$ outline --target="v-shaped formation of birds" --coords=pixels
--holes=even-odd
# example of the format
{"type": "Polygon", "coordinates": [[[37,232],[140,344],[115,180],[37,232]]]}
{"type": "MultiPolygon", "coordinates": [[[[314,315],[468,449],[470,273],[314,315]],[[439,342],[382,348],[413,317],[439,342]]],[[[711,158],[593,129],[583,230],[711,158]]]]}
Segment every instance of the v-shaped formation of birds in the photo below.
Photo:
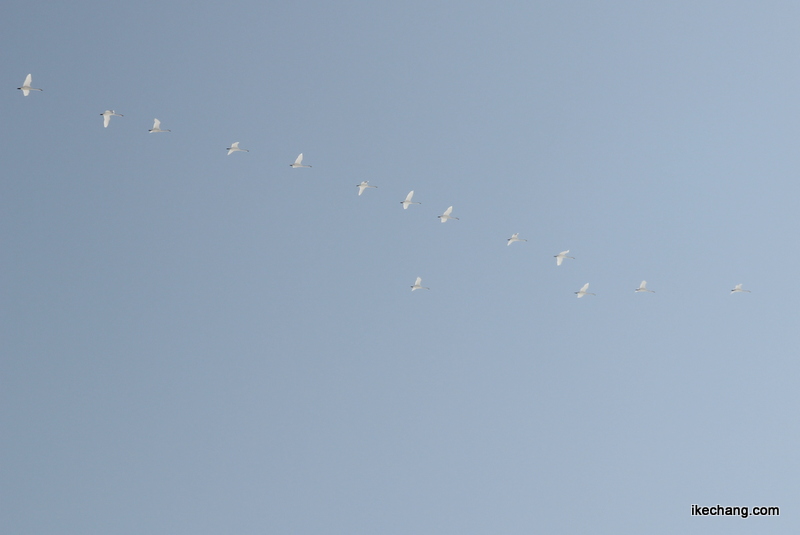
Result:
{"type": "MultiPolygon", "coordinates": [[[[32,74],[27,74],[22,86],[17,89],[22,91],[23,96],[28,97],[31,91],[43,91],[43,89],[32,87],[32,74]]],[[[112,116],[123,117],[114,110],[105,110],[101,115],[103,119],[103,127],[108,128],[112,116]]],[[[421,203],[413,200],[414,189],[407,194],[405,199],[399,202],[405,211],[412,205],[421,203]]],[[[441,223],[445,223],[449,220],[459,220],[459,218],[452,215],[453,206],[449,206],[439,217],[441,223]]],[[[569,250],[565,250],[555,255],[556,261],[556,266],[561,266],[565,259],[575,259],[571,256],[568,256],[569,250]]],[[[171,130],[160,128],[161,122],[156,117],[152,128],[148,133],[160,133],[171,132],[171,130]]],[[[249,152],[249,150],[240,148],[238,140],[227,148],[227,156],[236,152],[249,152]]],[[[301,153],[289,167],[296,168],[311,168],[312,166],[303,164],[303,154],[301,153]]],[[[589,283],[586,283],[575,293],[578,299],[588,295],[597,295],[588,291],[589,283]]],[[[363,181],[356,185],[360,197],[366,189],[378,187],[369,184],[369,181],[363,181]]],[[[422,277],[417,277],[411,288],[412,292],[419,289],[431,290],[429,287],[422,286],[422,277]]],[[[639,286],[634,291],[638,293],[656,293],[647,288],[647,282],[643,279],[639,286]]],[[[515,242],[527,242],[527,239],[519,238],[519,233],[514,233],[507,241],[508,246],[515,242]]],[[[750,291],[742,288],[743,284],[739,283],[729,293],[750,293],[750,291]]]]}

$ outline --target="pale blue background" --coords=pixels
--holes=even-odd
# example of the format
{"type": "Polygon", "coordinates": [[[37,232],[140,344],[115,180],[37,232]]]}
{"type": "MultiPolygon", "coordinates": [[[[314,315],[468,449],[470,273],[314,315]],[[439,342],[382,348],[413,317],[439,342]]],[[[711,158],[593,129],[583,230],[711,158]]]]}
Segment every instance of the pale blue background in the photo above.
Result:
{"type": "Polygon", "coordinates": [[[800,88],[800,6],[795,2],[283,2],[135,2],[8,3],[1,16],[0,173],[0,532],[17,535],[272,534],[797,533],[800,529],[797,302],[800,88]],[[781,506],[779,518],[691,518],[692,505],[781,506]],[[25,98],[16,90],[28,72],[44,91],[25,98]],[[422,204],[403,211],[398,203],[413,188],[422,204]],[[435,217],[451,204],[460,220],[441,225],[435,217]],[[552,256],[565,248],[577,258],[557,268],[552,256]],[[107,108],[123,113],[104,130],[100,113],[107,108]],[[587,281],[597,296],[576,300],[573,292],[587,281]],[[148,135],[154,116],[173,133],[148,135]],[[379,187],[357,197],[355,185],[363,179],[379,187]],[[300,151],[313,169],[288,168],[300,151]],[[233,140],[252,152],[224,155],[233,140]],[[657,294],[633,293],[643,278],[657,294]],[[505,247],[513,231],[530,241],[505,247]],[[409,291],[417,275],[431,291],[409,291]],[[738,282],[754,293],[729,295],[738,282]]]}

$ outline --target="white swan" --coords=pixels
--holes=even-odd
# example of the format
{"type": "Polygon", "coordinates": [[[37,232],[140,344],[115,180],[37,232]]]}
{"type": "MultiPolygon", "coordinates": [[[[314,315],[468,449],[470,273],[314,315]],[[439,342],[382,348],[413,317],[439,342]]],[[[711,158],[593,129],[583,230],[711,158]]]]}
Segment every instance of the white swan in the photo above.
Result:
{"type": "Polygon", "coordinates": [[[513,236],[512,237],[507,239],[507,245],[509,246],[514,242],[519,241],[523,241],[527,242],[529,240],[525,239],[518,238],[519,234],[520,233],[515,233],[511,235],[513,236]]]}
{"type": "Polygon", "coordinates": [[[743,284],[738,284],[731,290],[731,294],[735,293],[744,292],[751,293],[750,290],[746,290],[742,288],[743,284]]]}
{"type": "Polygon", "coordinates": [[[640,285],[636,290],[635,288],[635,292],[642,292],[655,293],[655,292],[646,288],[646,282],[647,281],[643,280],[640,285]]]}
{"type": "Polygon", "coordinates": [[[567,257],[567,253],[569,253],[569,250],[564,250],[566,251],[563,251],[554,257],[557,259],[557,266],[561,265],[564,259],[574,259],[574,257],[568,256],[567,257]]]}
{"type": "Polygon", "coordinates": [[[580,298],[586,295],[596,295],[596,294],[585,291],[589,288],[589,283],[587,283],[578,291],[573,293],[577,294],[577,298],[580,298]]]}
{"type": "Polygon", "coordinates": [[[107,110],[102,113],[99,115],[103,116],[103,120],[104,128],[107,128],[109,124],[111,116],[117,116],[121,117],[124,115],[118,114],[114,111],[116,110],[107,110]]]}
{"type": "Polygon", "coordinates": [[[17,89],[22,91],[24,96],[28,96],[30,91],[43,91],[42,89],[31,87],[32,75],[28,73],[22,86],[17,88],[17,89]]]}
{"type": "Polygon", "coordinates": [[[412,293],[414,290],[421,289],[427,289],[429,290],[430,288],[422,286],[421,285],[421,277],[417,277],[415,282],[413,286],[411,286],[412,293]]]}
{"type": "Polygon", "coordinates": [[[160,126],[161,122],[157,119],[154,119],[154,123],[153,128],[148,131],[151,133],[171,132],[171,130],[165,129],[161,129],[160,126]]]}
{"type": "Polygon", "coordinates": [[[377,186],[375,186],[369,185],[368,181],[362,181],[361,183],[356,186],[359,188],[358,195],[360,196],[366,188],[377,188],[377,186]]]}
{"type": "Polygon", "coordinates": [[[228,152],[227,155],[229,155],[233,153],[238,151],[249,152],[249,150],[239,148],[239,141],[232,143],[231,147],[227,148],[228,152]]]}
{"type": "Polygon", "coordinates": [[[413,190],[408,193],[408,194],[405,200],[400,202],[403,206],[403,209],[407,209],[409,205],[414,204],[421,204],[420,202],[416,202],[412,201],[413,196],[414,194],[414,190],[413,190]]]}
{"type": "Polygon", "coordinates": [[[450,206],[442,215],[436,216],[440,219],[442,223],[445,223],[447,220],[452,219],[459,220],[459,218],[451,216],[452,211],[454,206],[450,206]]]}
{"type": "Polygon", "coordinates": [[[293,164],[290,164],[290,167],[295,168],[307,167],[308,168],[312,167],[313,166],[307,165],[303,165],[302,162],[303,158],[303,154],[301,152],[293,164]]]}

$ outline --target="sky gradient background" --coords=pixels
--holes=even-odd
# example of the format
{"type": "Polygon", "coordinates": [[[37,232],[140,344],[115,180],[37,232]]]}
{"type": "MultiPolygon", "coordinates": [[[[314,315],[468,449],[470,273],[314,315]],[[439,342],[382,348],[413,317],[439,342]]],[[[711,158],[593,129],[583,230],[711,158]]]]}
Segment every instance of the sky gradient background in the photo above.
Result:
{"type": "Polygon", "coordinates": [[[795,533],[799,532],[798,311],[796,291],[800,140],[800,6],[795,2],[401,2],[232,2],[202,6],[189,2],[138,2],[127,5],[80,1],[43,7],[9,3],[0,19],[3,82],[0,91],[0,349],[0,532],[18,535],[263,534],[795,533]],[[780,518],[692,518],[690,505],[781,506],[780,518]],[[24,98],[16,89],[29,71],[42,91],[24,98]],[[412,188],[422,205],[403,210],[398,204],[412,188]],[[452,204],[459,220],[441,225],[436,217],[452,204]],[[553,256],[566,248],[576,257],[557,268],[553,256]],[[172,133],[148,135],[154,116],[172,133]],[[125,115],[101,127],[105,108],[125,115]],[[289,168],[300,151],[312,169],[289,168]],[[364,179],[377,186],[358,197],[355,185],[364,179]],[[252,152],[225,156],[234,140],[252,152]],[[585,281],[597,297],[574,298],[585,281]],[[633,293],[642,278],[656,294],[633,293]],[[409,291],[417,275],[431,291],[409,291]],[[530,241],[505,246],[514,231],[530,241]],[[738,282],[753,293],[729,295],[738,282]]]}

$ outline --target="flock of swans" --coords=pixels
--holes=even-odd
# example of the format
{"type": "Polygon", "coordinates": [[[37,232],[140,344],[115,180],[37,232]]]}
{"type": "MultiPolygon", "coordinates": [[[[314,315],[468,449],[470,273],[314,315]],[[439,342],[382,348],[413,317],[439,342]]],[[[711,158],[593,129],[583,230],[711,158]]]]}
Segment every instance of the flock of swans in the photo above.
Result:
{"type": "MultiPolygon", "coordinates": [[[[42,89],[31,87],[32,75],[28,73],[21,87],[16,88],[22,91],[23,96],[28,97],[31,91],[43,91],[42,89]]],[[[103,119],[103,127],[108,128],[112,116],[123,117],[114,110],[105,110],[101,115],[103,119]]],[[[405,211],[412,205],[422,203],[412,200],[415,192],[411,190],[404,199],[400,203],[405,211]]],[[[449,206],[439,217],[441,223],[445,223],[449,220],[459,220],[459,217],[452,216],[453,206],[449,206]]],[[[556,254],[556,266],[561,266],[565,259],[576,259],[568,255],[569,249],[556,254]]],[[[238,140],[227,148],[227,156],[236,152],[249,152],[249,150],[240,148],[238,140]]],[[[303,164],[303,154],[301,153],[289,167],[296,168],[309,168],[313,166],[303,164]]],[[[590,283],[586,283],[575,293],[578,299],[588,295],[597,295],[587,291],[590,283]]],[[[156,118],[150,133],[160,133],[171,132],[171,130],[160,128],[161,121],[156,118]]],[[[368,181],[363,181],[356,185],[360,197],[367,188],[377,188],[377,186],[370,185],[368,181]]],[[[637,293],[656,293],[646,287],[647,282],[643,279],[639,287],[633,291],[637,293]]],[[[519,238],[519,233],[514,233],[507,241],[508,246],[515,242],[527,242],[527,239],[519,238]]],[[[421,285],[422,277],[417,277],[411,288],[412,292],[419,289],[431,289],[421,285]]],[[[750,291],[742,288],[743,284],[739,283],[731,290],[731,294],[736,293],[750,293],[750,291]]]]}

